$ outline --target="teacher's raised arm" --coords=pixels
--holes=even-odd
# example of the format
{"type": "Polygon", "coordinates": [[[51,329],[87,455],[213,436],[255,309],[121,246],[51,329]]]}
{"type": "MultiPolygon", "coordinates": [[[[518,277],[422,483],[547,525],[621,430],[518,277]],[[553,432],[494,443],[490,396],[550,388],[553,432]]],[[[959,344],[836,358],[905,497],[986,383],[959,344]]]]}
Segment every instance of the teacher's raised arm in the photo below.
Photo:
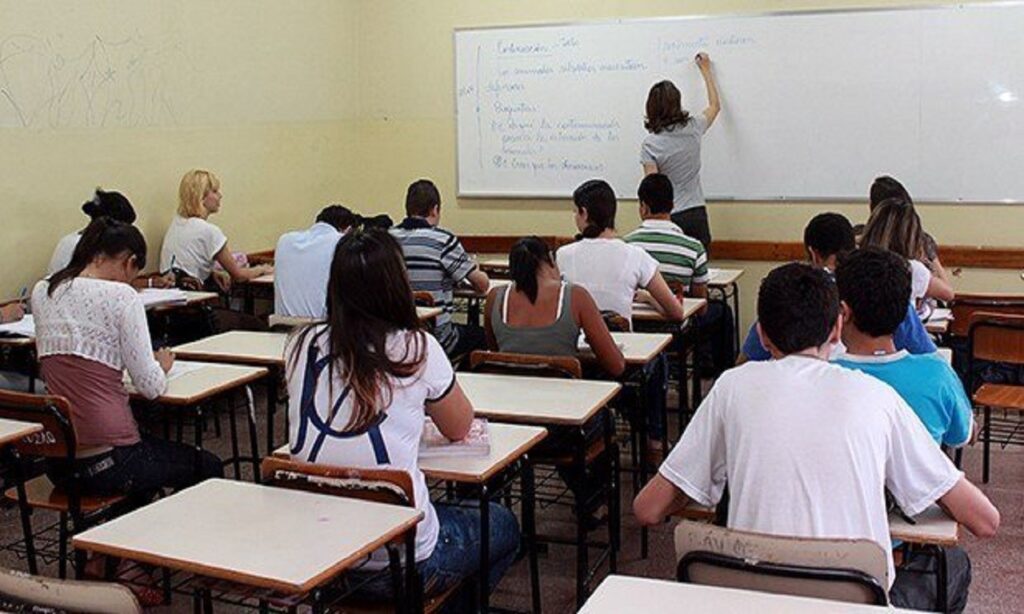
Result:
{"type": "Polygon", "coordinates": [[[696,56],[696,63],[703,77],[707,89],[708,105],[701,114],[693,116],[683,108],[681,94],[673,82],[666,80],[652,85],[647,99],[645,127],[649,133],[641,145],[641,162],[645,174],[662,173],[670,179],[673,187],[673,199],[672,220],[688,235],[698,240],[708,249],[711,241],[706,205],[700,179],[702,137],[716,118],[721,108],[720,97],[708,54],[701,53],[696,56]]]}

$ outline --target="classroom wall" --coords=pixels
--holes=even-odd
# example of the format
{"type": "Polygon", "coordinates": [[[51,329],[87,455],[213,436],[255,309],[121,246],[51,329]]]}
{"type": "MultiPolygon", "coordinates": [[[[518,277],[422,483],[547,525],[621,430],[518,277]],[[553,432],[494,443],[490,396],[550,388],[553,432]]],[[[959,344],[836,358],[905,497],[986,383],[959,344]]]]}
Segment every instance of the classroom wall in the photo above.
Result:
{"type": "MultiPolygon", "coordinates": [[[[224,210],[213,219],[228,233],[232,249],[248,251],[271,248],[281,231],[307,225],[316,211],[329,201],[342,201],[362,212],[387,212],[400,219],[406,183],[418,177],[432,177],[444,197],[443,224],[460,234],[573,234],[568,200],[456,200],[452,30],[465,27],[633,17],[914,4],[912,0],[854,4],[846,1],[672,0],[517,0],[305,0],[300,3],[271,0],[52,0],[42,3],[0,0],[0,201],[8,223],[0,247],[0,297],[11,296],[42,274],[56,239],[86,223],[78,208],[96,185],[124,191],[135,203],[155,261],[164,230],[174,211],[178,178],[196,165],[217,171],[224,183],[224,210]],[[22,126],[9,101],[12,92],[32,121],[22,126]],[[103,87],[109,80],[118,85],[112,93],[103,87]],[[97,58],[97,39],[106,42],[97,58]]],[[[799,241],[804,222],[821,209],[838,210],[857,221],[865,216],[864,204],[762,203],[712,203],[710,224],[718,239],[799,241]]],[[[1024,226],[1024,206],[922,205],[923,221],[942,244],[1017,246],[1024,226]]],[[[956,284],[960,290],[1024,291],[1017,272],[965,270],[956,284]]],[[[745,320],[750,321],[757,282],[770,264],[746,262],[742,291],[745,320]]],[[[624,202],[618,225],[627,231],[637,223],[635,202],[624,202]]]]}
{"type": "MultiPolygon", "coordinates": [[[[572,235],[575,231],[571,219],[571,204],[565,200],[500,200],[456,199],[452,31],[456,28],[535,23],[691,14],[748,13],[782,10],[934,4],[909,0],[866,2],[834,1],[696,0],[687,2],[652,0],[576,0],[568,1],[522,0],[515,2],[463,0],[431,1],[383,0],[359,3],[360,61],[359,69],[360,159],[366,162],[366,178],[349,193],[354,201],[377,204],[400,216],[404,186],[421,175],[435,179],[445,200],[442,223],[460,234],[519,234],[572,235]]],[[[713,203],[709,211],[714,238],[734,240],[800,241],[805,221],[821,210],[836,210],[859,222],[867,216],[863,203],[713,203]]],[[[920,208],[925,225],[941,243],[964,245],[1019,246],[1024,226],[1024,206],[924,205],[920,208]]],[[[959,289],[978,291],[1024,291],[1024,287],[1017,272],[965,270],[956,283],[959,289]]],[[[770,269],[770,263],[735,263],[749,270],[742,284],[744,321],[749,323],[758,280],[770,269]]],[[[621,230],[630,230],[638,221],[634,202],[625,202],[617,222],[621,230]]],[[[728,91],[722,91],[723,103],[728,106],[728,91]]]]}
{"type": "Polygon", "coordinates": [[[165,229],[176,208],[178,180],[187,169],[205,166],[223,179],[223,211],[212,219],[224,229],[234,250],[254,250],[273,245],[282,230],[308,225],[318,208],[345,194],[357,174],[350,135],[357,131],[357,44],[354,2],[343,0],[304,0],[301,4],[274,0],[50,0],[46,2],[0,1],[0,199],[5,227],[0,245],[0,298],[13,296],[42,275],[57,239],[87,223],[79,208],[96,186],[123,191],[134,203],[155,264],[165,229]]]}

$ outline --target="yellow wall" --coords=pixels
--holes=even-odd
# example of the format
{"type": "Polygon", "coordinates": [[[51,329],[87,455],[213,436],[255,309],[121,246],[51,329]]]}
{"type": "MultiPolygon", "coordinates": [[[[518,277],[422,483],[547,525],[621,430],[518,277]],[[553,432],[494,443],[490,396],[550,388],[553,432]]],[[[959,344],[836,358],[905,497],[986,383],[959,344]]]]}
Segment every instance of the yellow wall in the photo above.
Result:
{"type": "Polygon", "coordinates": [[[220,174],[225,195],[222,213],[211,219],[225,230],[233,249],[256,249],[272,245],[282,230],[308,224],[319,207],[344,195],[355,176],[351,136],[356,115],[357,43],[352,1],[304,0],[301,4],[271,0],[148,0],[24,2],[20,0],[0,0],[0,200],[5,230],[0,236],[0,297],[12,296],[43,274],[57,239],[87,223],[79,208],[96,186],[123,191],[133,201],[155,262],[164,232],[176,206],[178,180],[188,168],[206,167],[220,174]],[[112,78],[114,89],[79,87],[78,78],[112,78]],[[29,125],[11,125],[14,116],[8,94],[17,102],[29,125]],[[160,111],[165,100],[174,115],[160,111]]]}
{"type": "MultiPolygon", "coordinates": [[[[612,18],[909,4],[912,0],[874,3],[735,0],[589,0],[305,0],[301,3],[266,0],[110,0],[85,3],[63,0],[34,3],[0,0],[0,47],[13,34],[31,32],[55,42],[124,33],[129,26],[156,40],[176,40],[187,60],[164,75],[184,111],[177,124],[111,128],[99,126],[0,128],[0,198],[9,228],[0,247],[0,296],[10,295],[41,273],[57,238],[85,223],[77,208],[95,185],[124,190],[138,207],[141,225],[155,252],[173,210],[178,177],[190,166],[205,166],[219,172],[224,182],[224,211],[213,220],[225,229],[235,250],[270,248],[281,231],[303,225],[327,201],[340,200],[363,212],[384,211],[399,219],[405,186],[418,176],[434,178],[445,199],[443,225],[463,234],[572,234],[571,208],[567,201],[495,200],[456,200],[452,30],[466,27],[612,18]],[[288,108],[306,105],[306,98],[326,99],[293,117],[288,108]]],[[[799,240],[804,223],[818,210],[839,210],[855,220],[864,218],[863,204],[712,203],[712,231],[718,239],[799,240]]],[[[1024,206],[922,205],[923,221],[942,244],[1016,246],[1024,226],[1024,206]]],[[[957,282],[961,290],[1024,290],[1016,272],[968,270],[957,282]]],[[[763,263],[741,263],[750,273],[744,280],[745,311],[749,314],[758,279],[769,266],[763,263]]],[[[625,202],[618,226],[629,230],[637,221],[633,202],[625,202]]]]}

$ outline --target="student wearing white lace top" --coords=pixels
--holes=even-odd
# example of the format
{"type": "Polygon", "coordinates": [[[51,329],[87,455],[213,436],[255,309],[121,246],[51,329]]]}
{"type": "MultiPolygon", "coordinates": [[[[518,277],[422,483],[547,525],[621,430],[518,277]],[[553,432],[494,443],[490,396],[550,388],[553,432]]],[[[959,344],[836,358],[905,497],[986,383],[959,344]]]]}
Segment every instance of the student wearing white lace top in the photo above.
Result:
{"type": "Polygon", "coordinates": [[[209,216],[220,211],[222,195],[220,189],[220,180],[211,172],[204,170],[191,170],[184,175],[179,186],[179,203],[177,212],[166,232],[161,250],[160,265],[161,271],[180,270],[205,285],[211,278],[222,291],[229,291],[232,281],[250,280],[273,272],[273,267],[268,265],[243,267],[236,263],[228,246],[227,237],[219,227],[208,221],[209,216]],[[215,264],[220,264],[224,272],[214,272],[215,264]]]}
{"type": "MultiPolygon", "coordinates": [[[[82,476],[79,483],[85,493],[104,495],[126,494],[143,503],[163,487],[183,488],[205,478],[223,475],[220,459],[205,451],[198,456],[191,446],[142,436],[133,417],[123,379],[125,369],[138,393],[152,400],[164,392],[174,357],[168,350],[153,352],[145,313],[140,297],[130,284],[146,261],[146,242],[136,227],[107,218],[98,218],[85,229],[71,263],[48,279],[38,282],[31,296],[36,326],[36,344],[41,374],[50,392],[67,398],[71,405],[71,419],[77,438],[78,468],[82,476]]],[[[51,462],[47,472],[58,485],[68,477],[71,468],[60,462],[51,462]]]]}

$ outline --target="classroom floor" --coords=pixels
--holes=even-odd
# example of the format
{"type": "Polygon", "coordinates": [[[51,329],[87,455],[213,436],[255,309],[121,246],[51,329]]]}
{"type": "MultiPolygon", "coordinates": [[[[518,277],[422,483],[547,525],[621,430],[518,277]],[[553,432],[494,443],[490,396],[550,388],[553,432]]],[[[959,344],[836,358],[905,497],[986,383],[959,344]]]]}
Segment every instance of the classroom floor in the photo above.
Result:
{"type": "MultiPolygon", "coordinates": [[[[1024,447],[1001,450],[996,447],[993,452],[992,479],[983,489],[1002,512],[1002,524],[998,537],[982,541],[966,536],[965,544],[973,563],[974,577],[968,611],[993,614],[1019,612],[1024,596],[1024,578],[1019,573],[1024,567],[1024,447]]],[[[668,523],[651,530],[650,555],[646,560],[639,558],[639,529],[629,510],[633,495],[630,479],[623,479],[623,544],[618,573],[668,579],[674,576],[672,525],[668,523]]],[[[575,553],[572,547],[552,545],[540,560],[543,603],[544,611],[553,613],[574,612],[575,553]]],[[[529,607],[529,587],[526,562],[520,560],[503,580],[492,599],[493,606],[526,611],[529,607]]],[[[568,509],[549,508],[538,514],[539,530],[547,534],[562,532],[570,536],[574,528],[568,509]]],[[[21,535],[16,508],[4,504],[0,512],[0,534],[4,543],[21,535]]],[[[976,447],[966,450],[964,464],[969,478],[980,480],[981,449],[976,447]]],[[[222,437],[216,440],[210,432],[206,446],[221,455],[229,454],[230,442],[226,425],[222,437]]],[[[154,612],[191,612],[191,599],[177,594],[169,607],[154,608],[154,612]]],[[[25,564],[9,552],[0,552],[0,565],[25,570],[25,564]]],[[[241,609],[217,604],[214,608],[219,612],[237,612],[241,609]]],[[[56,575],[55,566],[44,566],[44,574],[56,575]]],[[[281,436],[282,423],[278,423],[276,432],[281,436]]],[[[676,398],[670,392],[670,402],[673,406],[676,398]]],[[[262,398],[257,401],[262,409],[262,398]]]]}

